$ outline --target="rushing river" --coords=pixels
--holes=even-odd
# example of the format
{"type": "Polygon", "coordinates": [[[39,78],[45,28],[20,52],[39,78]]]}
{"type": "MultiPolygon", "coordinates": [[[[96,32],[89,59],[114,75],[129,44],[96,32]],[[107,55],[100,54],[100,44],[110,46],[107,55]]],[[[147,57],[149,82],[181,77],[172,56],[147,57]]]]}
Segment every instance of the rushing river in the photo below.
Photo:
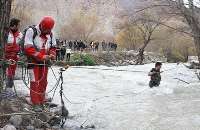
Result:
{"type": "MultiPolygon", "coordinates": [[[[75,130],[84,122],[84,126],[95,124],[96,130],[200,130],[200,85],[194,72],[186,68],[181,64],[164,64],[162,70],[165,70],[162,74],[162,81],[160,87],[151,89],[148,87],[149,77],[147,76],[150,69],[154,67],[154,64],[147,64],[149,65],[135,66],[113,67],[98,66],[97,69],[69,68],[67,71],[63,72],[64,82],[63,86],[64,88],[64,92],[68,100],[65,99],[65,103],[73,119],[67,120],[66,126],[75,130]],[[126,71],[115,71],[117,70],[128,70],[126,71]],[[133,71],[142,71],[140,72],[131,72],[133,71]],[[114,69],[112,70],[105,70],[107,69],[114,69]],[[188,82],[188,84],[182,81],[188,82]]],[[[49,82],[48,89],[50,90],[54,85],[56,81],[50,69],[49,72],[49,82]]],[[[59,89],[57,89],[53,102],[57,103],[60,102],[59,89]]],[[[58,77],[58,67],[54,67],[53,69],[58,77]]],[[[92,66],[87,68],[93,68],[92,66]]]]}

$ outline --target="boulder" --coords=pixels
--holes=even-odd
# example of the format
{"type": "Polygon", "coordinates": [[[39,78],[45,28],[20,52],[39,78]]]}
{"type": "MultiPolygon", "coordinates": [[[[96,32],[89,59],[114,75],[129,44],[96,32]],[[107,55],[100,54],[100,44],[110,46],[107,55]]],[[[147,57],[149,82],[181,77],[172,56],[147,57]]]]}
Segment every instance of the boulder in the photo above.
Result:
{"type": "Polygon", "coordinates": [[[16,127],[19,127],[21,125],[22,121],[22,116],[20,115],[14,115],[13,117],[12,115],[9,121],[10,123],[16,127]]]}
{"type": "Polygon", "coordinates": [[[15,126],[9,124],[5,126],[4,126],[2,130],[16,130],[15,126]]]}

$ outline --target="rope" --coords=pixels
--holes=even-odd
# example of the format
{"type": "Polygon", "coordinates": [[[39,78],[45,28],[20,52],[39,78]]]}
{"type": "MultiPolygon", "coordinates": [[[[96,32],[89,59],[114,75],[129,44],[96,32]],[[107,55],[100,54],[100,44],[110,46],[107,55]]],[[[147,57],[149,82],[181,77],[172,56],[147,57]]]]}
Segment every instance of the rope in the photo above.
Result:
{"type": "MultiPolygon", "coordinates": [[[[56,86],[56,88],[55,88],[51,99],[53,99],[55,95],[55,93],[58,87],[59,83],[57,81],[58,84],[56,86]]],[[[60,82],[60,77],[58,81],[60,82]]]]}
{"type": "MultiPolygon", "coordinates": [[[[25,87],[26,87],[33,92],[40,95],[43,95],[47,92],[42,93],[37,92],[33,90],[29,87],[27,82],[25,81],[26,79],[25,80],[26,74],[27,71],[27,77],[29,77],[28,74],[28,70],[27,68],[26,70],[27,66],[26,67],[25,64],[21,64],[22,66],[22,80],[25,85],[25,87]],[[25,75],[23,75],[23,66],[25,68],[25,75]]],[[[52,92],[53,91],[54,91],[54,95],[53,93],[54,96],[56,90],[58,87],[60,80],[58,80],[51,66],[50,65],[50,69],[51,69],[54,76],[57,81],[53,88],[46,93],[48,94],[52,92]]],[[[44,61],[44,64],[39,64],[31,63],[27,63],[26,65],[40,65],[47,66],[47,63],[46,65],[44,61]]],[[[44,75],[44,73],[43,71],[43,75],[41,79],[40,79],[41,81],[44,75]]],[[[20,62],[16,62],[18,63],[22,63],[22,61],[18,61],[20,62]]],[[[29,83],[29,78],[28,81],[29,83]]]]}
{"type": "MultiPolygon", "coordinates": [[[[28,81],[29,83],[29,78],[27,66],[25,66],[29,64],[30,65],[42,65],[46,66],[46,64],[40,64],[28,63],[25,65],[26,64],[22,64],[22,61],[18,61],[18,62],[12,60],[12,63],[9,65],[13,65],[15,63],[20,63],[20,64],[22,68],[22,80],[25,85],[25,87],[32,91],[32,92],[40,95],[44,95],[46,92],[42,93],[37,92],[33,90],[29,87],[27,82],[26,81],[26,75],[27,73],[28,81]],[[24,71],[24,67],[25,69],[25,74],[24,71]]],[[[51,93],[54,89],[57,89],[57,87],[59,83],[59,82],[56,77],[54,72],[54,77],[55,77],[57,81],[53,88],[46,93],[49,94],[47,93],[51,93]]],[[[44,75],[44,73],[43,71],[43,75],[41,79],[40,79],[41,81],[44,75]]],[[[53,70],[52,71],[53,73],[53,70]]]]}
{"type": "Polygon", "coordinates": [[[61,117],[62,115],[61,123],[61,127],[62,129],[66,121],[67,116],[66,118],[67,115],[68,117],[68,112],[66,116],[65,113],[66,115],[65,110],[67,111],[67,108],[66,110],[63,98],[63,74],[62,76],[63,72],[64,71],[66,70],[60,69],[60,77],[61,81],[60,89],[60,93],[61,103],[62,109],[62,113],[61,117]]]}
{"type": "MultiPolygon", "coordinates": [[[[133,72],[144,73],[148,73],[147,71],[137,70],[131,70],[117,69],[112,69],[108,68],[102,69],[104,68],[90,67],[76,66],[72,66],[69,68],[78,68],[83,69],[98,70],[105,70],[110,71],[108,70],[112,71],[127,72],[133,72]]],[[[22,61],[17,61],[17,62],[11,59],[6,61],[7,63],[8,64],[12,64],[10,65],[15,64],[16,64],[16,63],[22,66],[28,67],[26,66],[30,65],[42,66],[46,66],[50,67],[54,64],[49,64],[43,63],[45,64],[30,63],[26,63],[22,61]]],[[[178,68],[176,67],[172,67],[174,68],[164,70],[162,70],[166,72],[167,71],[173,70],[178,68]]],[[[55,74],[56,73],[53,73],[54,77],[56,77],[55,74]]],[[[2,60],[1,58],[0,60],[2,60]]],[[[5,63],[5,60],[4,61],[5,63]]]]}
{"type": "Polygon", "coordinates": [[[69,68],[77,68],[84,69],[97,70],[109,70],[113,71],[126,72],[140,72],[149,73],[145,71],[134,70],[130,71],[132,70],[126,70],[120,69],[122,70],[118,69],[111,69],[107,68],[107,69],[92,67],[91,68],[87,67],[75,66],[69,68]]]}
{"type": "Polygon", "coordinates": [[[66,96],[63,92],[63,96],[69,103],[74,104],[85,104],[83,103],[71,102],[66,96]]]}
{"type": "Polygon", "coordinates": [[[179,78],[173,78],[176,79],[187,84],[191,84],[190,83],[179,78]]]}
{"type": "Polygon", "coordinates": [[[58,78],[56,76],[54,71],[52,67],[50,67],[51,70],[55,79],[58,81],[58,78]]]}
{"type": "MultiPolygon", "coordinates": [[[[26,89],[27,88],[36,94],[43,95],[46,93],[46,92],[42,93],[37,92],[31,89],[28,85],[25,80],[22,80],[25,85],[26,89]]],[[[57,81],[53,88],[47,92],[48,93],[47,94],[51,93],[54,89],[57,89],[57,87],[59,84],[59,82],[57,81]]]]}

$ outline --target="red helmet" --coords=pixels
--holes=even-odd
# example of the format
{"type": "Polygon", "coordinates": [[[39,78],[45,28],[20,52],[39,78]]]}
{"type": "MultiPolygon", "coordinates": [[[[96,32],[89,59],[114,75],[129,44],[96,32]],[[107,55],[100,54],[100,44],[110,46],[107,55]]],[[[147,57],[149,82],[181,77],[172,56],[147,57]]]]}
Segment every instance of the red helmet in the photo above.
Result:
{"type": "Polygon", "coordinates": [[[45,29],[49,30],[53,29],[55,22],[53,18],[49,16],[45,16],[41,21],[40,24],[41,28],[47,30],[45,29]]]}

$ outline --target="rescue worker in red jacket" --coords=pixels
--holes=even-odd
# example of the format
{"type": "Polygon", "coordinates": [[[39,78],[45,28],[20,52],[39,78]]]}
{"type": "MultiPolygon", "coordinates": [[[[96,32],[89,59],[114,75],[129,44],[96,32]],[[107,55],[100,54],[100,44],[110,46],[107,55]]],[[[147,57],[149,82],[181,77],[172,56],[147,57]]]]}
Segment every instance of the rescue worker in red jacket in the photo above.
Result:
{"type": "MultiPolygon", "coordinates": [[[[8,36],[7,43],[5,45],[5,57],[7,60],[16,61],[17,63],[18,59],[18,54],[20,50],[19,47],[19,43],[21,40],[23,36],[21,32],[19,30],[20,24],[20,20],[15,18],[12,18],[10,22],[10,24],[8,36]]],[[[14,84],[13,78],[14,79],[16,69],[17,65],[17,64],[13,62],[14,64],[8,66],[8,68],[6,70],[6,74],[7,78],[6,83],[6,90],[9,90],[9,88],[12,92],[12,88],[14,84]]]]}
{"type": "Polygon", "coordinates": [[[39,112],[45,102],[45,95],[47,84],[48,64],[49,60],[55,60],[56,56],[56,41],[53,34],[52,35],[52,30],[54,26],[55,23],[53,18],[49,16],[45,16],[41,21],[35,28],[35,29],[29,28],[26,33],[25,38],[24,47],[25,53],[27,56],[29,60],[29,66],[30,80],[31,78],[30,85],[30,95],[32,104],[35,106],[35,110],[39,108],[39,112]],[[33,38],[34,32],[36,28],[37,34],[35,38],[33,38]]]}

